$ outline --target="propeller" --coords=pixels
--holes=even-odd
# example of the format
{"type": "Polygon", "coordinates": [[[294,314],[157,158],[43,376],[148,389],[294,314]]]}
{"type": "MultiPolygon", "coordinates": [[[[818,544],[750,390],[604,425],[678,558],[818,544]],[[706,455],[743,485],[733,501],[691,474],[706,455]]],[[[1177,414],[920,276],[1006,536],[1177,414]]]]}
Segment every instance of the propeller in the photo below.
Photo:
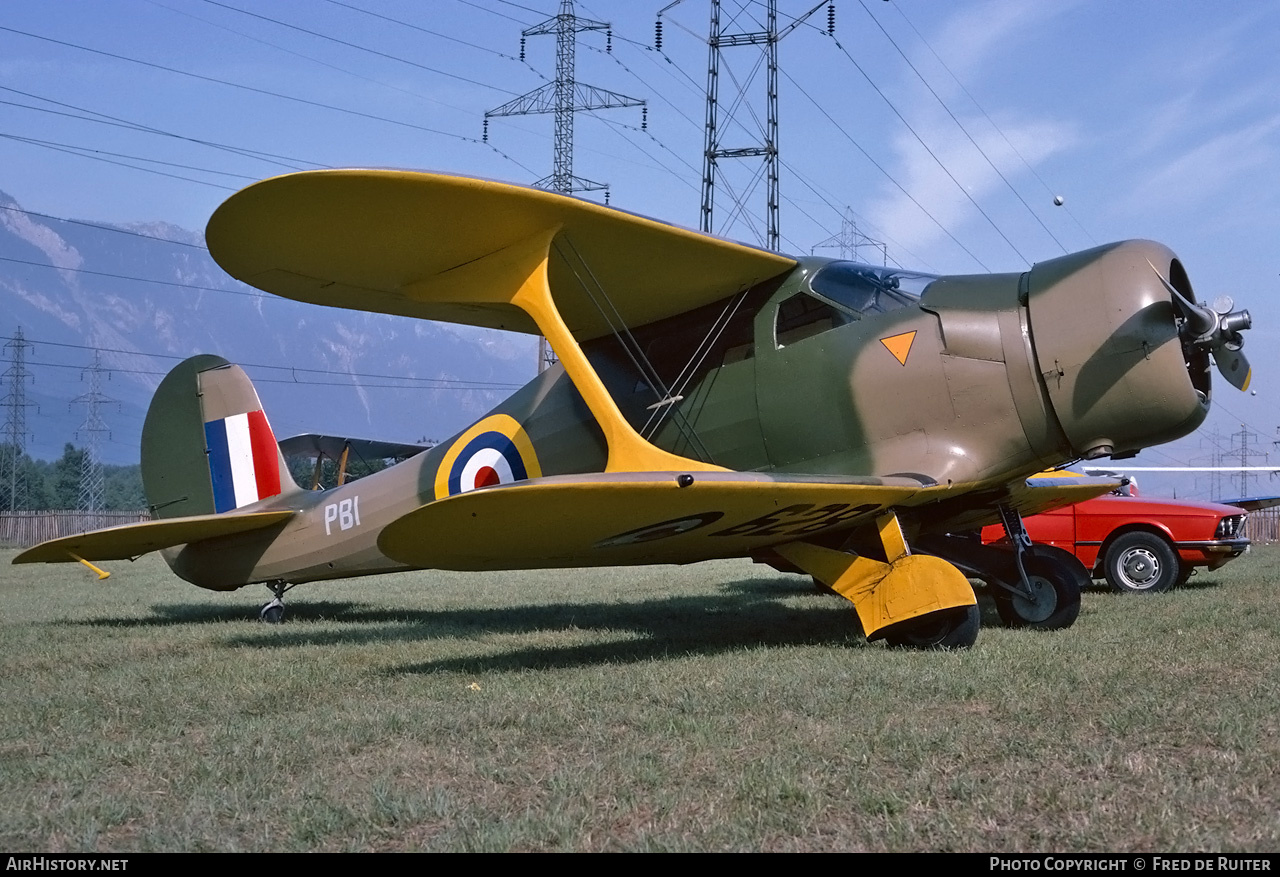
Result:
{"type": "Polygon", "coordinates": [[[1251,378],[1251,366],[1242,352],[1243,340],[1242,331],[1251,328],[1251,316],[1247,310],[1233,311],[1234,303],[1230,297],[1221,296],[1210,306],[1202,303],[1198,304],[1185,297],[1148,259],[1149,264],[1171,297],[1181,319],[1179,334],[1186,349],[1198,348],[1209,352],[1223,377],[1232,385],[1243,392],[1248,388],[1251,378]]]}

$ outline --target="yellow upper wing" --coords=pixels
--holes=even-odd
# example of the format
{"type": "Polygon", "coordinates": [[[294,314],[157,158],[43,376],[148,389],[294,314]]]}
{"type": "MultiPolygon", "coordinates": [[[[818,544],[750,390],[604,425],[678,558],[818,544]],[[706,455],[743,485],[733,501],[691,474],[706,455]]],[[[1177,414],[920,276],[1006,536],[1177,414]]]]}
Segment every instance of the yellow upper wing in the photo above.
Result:
{"type": "Polygon", "coordinates": [[[525,311],[494,299],[474,266],[537,235],[555,234],[548,271],[555,304],[573,336],[581,342],[608,333],[609,327],[592,295],[601,287],[627,327],[639,326],[713,302],[792,268],[797,263],[788,257],[554,193],[490,181],[419,172],[355,169],[305,172],[265,180],[234,195],[213,214],[205,234],[211,254],[230,275],[266,291],[307,302],[533,333],[540,331],[525,311]]]}

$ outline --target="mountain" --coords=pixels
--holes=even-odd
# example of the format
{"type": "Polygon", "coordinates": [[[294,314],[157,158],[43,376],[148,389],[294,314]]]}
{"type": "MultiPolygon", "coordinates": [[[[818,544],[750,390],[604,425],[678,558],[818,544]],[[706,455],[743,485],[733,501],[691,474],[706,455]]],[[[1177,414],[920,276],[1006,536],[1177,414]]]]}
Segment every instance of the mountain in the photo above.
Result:
{"type": "MultiPolygon", "coordinates": [[[[83,444],[88,405],[72,401],[90,394],[93,375],[87,370],[97,349],[102,360],[101,395],[115,401],[98,405],[111,437],[99,445],[105,463],[137,463],[141,424],[158,380],[180,359],[199,353],[215,353],[244,366],[256,384],[268,415],[279,437],[308,432],[409,442],[448,437],[488,410],[535,373],[537,340],[527,336],[303,304],[262,294],[224,274],[204,248],[202,235],[161,222],[121,227],[50,218],[29,213],[0,191],[0,335],[4,346],[0,372],[12,371],[15,351],[11,340],[18,328],[33,346],[24,351],[31,379],[26,386],[27,409],[28,453],[39,459],[57,459],[67,442],[83,444]]],[[[6,376],[0,397],[12,389],[6,376]]]]}

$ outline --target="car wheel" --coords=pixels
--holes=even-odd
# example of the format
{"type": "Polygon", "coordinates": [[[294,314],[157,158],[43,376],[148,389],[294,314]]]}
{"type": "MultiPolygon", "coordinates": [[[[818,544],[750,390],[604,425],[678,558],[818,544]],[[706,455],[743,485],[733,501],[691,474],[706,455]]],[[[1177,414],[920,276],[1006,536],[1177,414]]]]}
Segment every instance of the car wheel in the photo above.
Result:
{"type": "Polygon", "coordinates": [[[1107,549],[1104,565],[1105,577],[1113,590],[1120,593],[1157,593],[1169,590],[1177,581],[1181,571],[1181,565],[1171,546],[1163,538],[1147,532],[1132,532],[1121,535],[1107,549]]]}
{"type": "Polygon", "coordinates": [[[1189,579],[1195,574],[1195,570],[1193,566],[1184,563],[1180,565],[1179,573],[1173,585],[1174,588],[1179,588],[1186,584],[1189,579]]]}

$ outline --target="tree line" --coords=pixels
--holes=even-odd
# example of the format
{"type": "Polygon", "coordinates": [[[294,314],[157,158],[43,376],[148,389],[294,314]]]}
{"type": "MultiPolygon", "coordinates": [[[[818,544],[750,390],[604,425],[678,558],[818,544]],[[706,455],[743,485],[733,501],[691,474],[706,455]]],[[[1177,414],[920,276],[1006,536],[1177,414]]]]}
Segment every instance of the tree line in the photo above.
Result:
{"type": "MultiPolygon", "coordinates": [[[[77,509],[85,451],[68,442],[61,457],[55,461],[36,460],[25,454],[18,455],[16,479],[10,476],[14,451],[14,445],[0,445],[0,511],[17,510],[33,511],[77,509]],[[11,499],[11,491],[15,481],[25,489],[20,489],[16,508],[11,499]]],[[[146,507],[139,464],[125,466],[102,464],[104,484],[103,510],[134,510],[146,507]]]]}

